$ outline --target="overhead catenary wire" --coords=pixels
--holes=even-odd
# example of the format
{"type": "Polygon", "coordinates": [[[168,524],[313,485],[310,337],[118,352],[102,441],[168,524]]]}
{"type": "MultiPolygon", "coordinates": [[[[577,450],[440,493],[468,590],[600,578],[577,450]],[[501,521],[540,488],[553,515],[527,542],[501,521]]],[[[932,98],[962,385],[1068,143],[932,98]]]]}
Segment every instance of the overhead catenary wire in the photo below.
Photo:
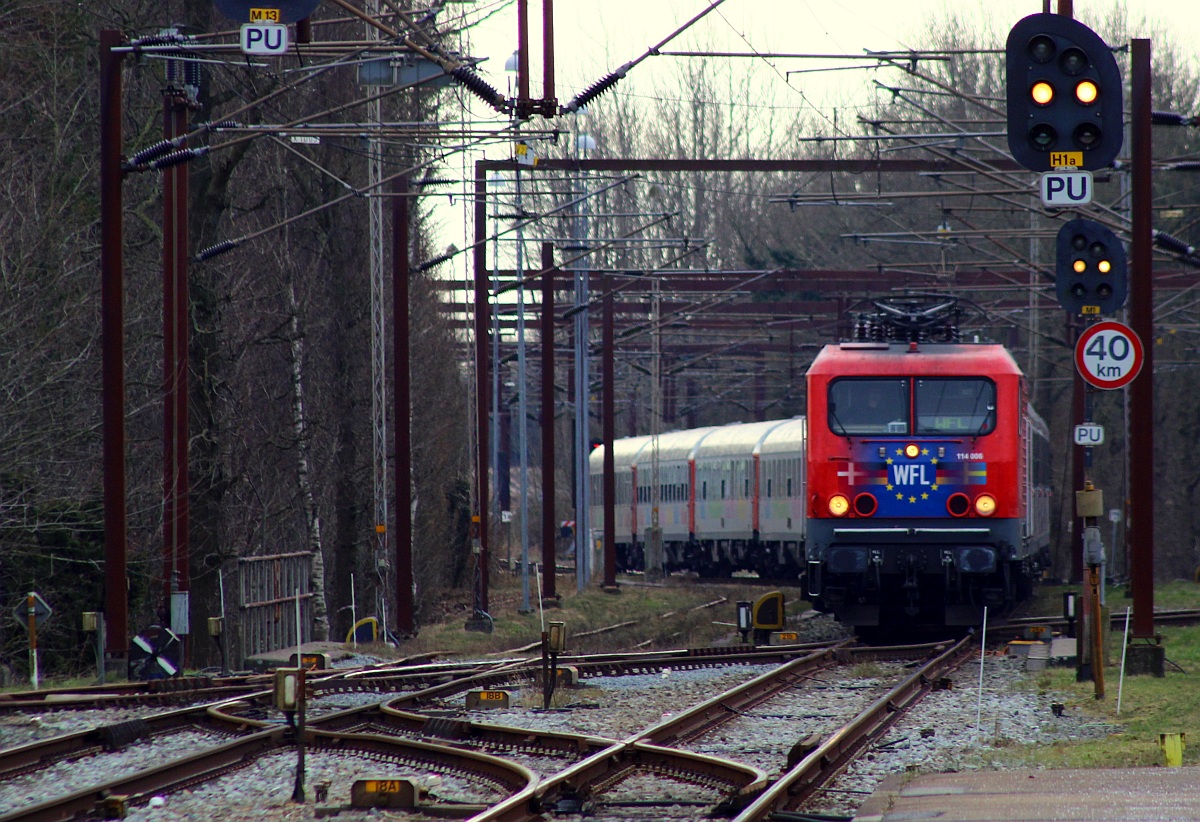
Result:
{"type": "Polygon", "coordinates": [[[529,218],[493,235],[478,239],[469,245],[437,256],[423,262],[417,266],[417,270],[422,272],[447,262],[463,252],[471,250],[504,235],[524,227],[547,215],[559,212],[578,204],[602,192],[625,184],[641,176],[634,174],[621,178],[610,184],[593,191],[529,218]]]}
{"type": "MultiPolygon", "coordinates": [[[[152,157],[183,145],[219,128],[219,124],[235,122],[238,117],[309,83],[332,69],[353,65],[359,62],[356,56],[367,49],[381,46],[379,41],[361,44],[348,55],[338,56],[331,62],[313,69],[304,75],[246,103],[230,112],[216,123],[203,123],[188,133],[169,141],[162,141],[134,155],[139,162],[130,162],[125,171],[148,170],[146,152],[152,157]]],[[[438,77],[436,75],[391,87],[284,124],[281,128],[290,128],[395,95],[430,82],[438,77]]],[[[450,61],[423,48],[401,35],[396,35],[406,45],[437,63],[448,73],[467,64],[457,61],[450,61]]],[[[150,47],[187,50],[191,36],[176,35],[169,43],[153,43],[150,47]]],[[[253,133],[209,147],[209,150],[227,149],[260,135],[253,133]]],[[[132,45],[124,49],[132,51],[136,48],[132,45]]]]}
{"type": "Polygon", "coordinates": [[[246,242],[259,238],[319,212],[337,205],[349,199],[359,197],[368,192],[385,186],[395,180],[441,161],[451,154],[466,150],[470,147],[459,147],[448,151],[444,154],[406,168],[365,187],[352,190],[331,200],[279,221],[273,224],[236,238],[227,239],[200,251],[196,257],[196,261],[205,261],[235,248],[246,242]]]}
{"type": "MultiPolygon", "coordinates": [[[[602,251],[617,245],[617,241],[613,240],[599,244],[565,260],[554,266],[542,269],[495,290],[493,294],[497,296],[512,290],[535,283],[548,273],[602,251]]],[[[673,218],[679,212],[671,212],[634,229],[626,237],[649,229],[673,218]]]]}
{"type": "MultiPolygon", "coordinates": [[[[355,7],[346,0],[329,0],[379,30],[398,40],[422,56],[438,65],[446,73],[489,105],[498,111],[505,111],[506,97],[493,88],[465,62],[445,57],[434,43],[428,48],[418,44],[410,37],[401,34],[395,29],[355,7]]],[[[396,9],[397,13],[417,32],[429,41],[428,37],[414,24],[409,16],[396,9]]]]}
{"type": "Polygon", "coordinates": [[[650,47],[638,57],[628,62],[591,84],[560,108],[561,115],[575,113],[618,83],[635,67],[649,57],[659,55],[661,48],[722,4],[726,0],[710,0],[710,5],[680,26],[658,43],[650,47]]]}

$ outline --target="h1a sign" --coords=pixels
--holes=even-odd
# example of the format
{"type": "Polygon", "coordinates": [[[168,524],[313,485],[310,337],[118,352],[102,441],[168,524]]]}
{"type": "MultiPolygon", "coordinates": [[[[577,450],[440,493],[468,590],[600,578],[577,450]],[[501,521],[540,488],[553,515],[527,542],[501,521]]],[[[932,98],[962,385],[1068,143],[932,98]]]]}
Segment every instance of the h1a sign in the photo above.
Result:
{"type": "Polygon", "coordinates": [[[1088,171],[1070,171],[1058,170],[1042,173],[1040,185],[1041,199],[1045,206],[1062,208],[1089,204],[1092,200],[1093,184],[1092,173],[1088,171]]]}
{"type": "Polygon", "coordinates": [[[241,49],[245,54],[258,55],[281,55],[286,53],[289,45],[287,25],[271,23],[256,23],[241,25],[241,49]]]}

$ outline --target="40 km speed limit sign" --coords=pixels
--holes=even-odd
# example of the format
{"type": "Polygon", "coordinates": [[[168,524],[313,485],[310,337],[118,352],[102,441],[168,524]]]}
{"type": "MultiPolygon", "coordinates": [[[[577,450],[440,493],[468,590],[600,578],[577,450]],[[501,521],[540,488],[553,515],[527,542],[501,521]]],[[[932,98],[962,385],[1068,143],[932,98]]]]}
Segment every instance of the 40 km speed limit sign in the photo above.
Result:
{"type": "Polygon", "coordinates": [[[1129,384],[1141,370],[1144,360],[1144,351],[1141,341],[1133,330],[1124,324],[1114,321],[1104,321],[1088,327],[1081,335],[1075,347],[1075,359],[1078,371],[1089,384],[1102,389],[1116,389],[1129,384]]]}

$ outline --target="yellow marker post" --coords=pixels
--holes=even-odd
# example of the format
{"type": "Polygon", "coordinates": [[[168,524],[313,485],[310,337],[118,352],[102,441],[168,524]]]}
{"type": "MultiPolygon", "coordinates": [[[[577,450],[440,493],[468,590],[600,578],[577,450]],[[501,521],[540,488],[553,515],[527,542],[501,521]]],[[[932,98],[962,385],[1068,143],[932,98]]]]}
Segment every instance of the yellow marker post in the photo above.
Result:
{"type": "Polygon", "coordinates": [[[1159,744],[1164,754],[1166,767],[1178,767],[1182,766],[1186,737],[1185,733],[1159,733],[1159,744]]]}

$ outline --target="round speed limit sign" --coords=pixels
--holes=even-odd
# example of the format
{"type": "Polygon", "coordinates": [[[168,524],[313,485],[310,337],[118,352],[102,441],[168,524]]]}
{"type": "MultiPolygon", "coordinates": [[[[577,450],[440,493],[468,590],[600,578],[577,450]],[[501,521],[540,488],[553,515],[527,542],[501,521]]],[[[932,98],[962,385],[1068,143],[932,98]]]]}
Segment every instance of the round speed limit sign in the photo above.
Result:
{"type": "Polygon", "coordinates": [[[1087,383],[1102,389],[1116,389],[1129,384],[1141,370],[1144,360],[1144,351],[1141,341],[1133,330],[1124,324],[1114,321],[1104,321],[1088,327],[1081,335],[1075,347],[1075,360],[1078,371],[1087,383]]]}

